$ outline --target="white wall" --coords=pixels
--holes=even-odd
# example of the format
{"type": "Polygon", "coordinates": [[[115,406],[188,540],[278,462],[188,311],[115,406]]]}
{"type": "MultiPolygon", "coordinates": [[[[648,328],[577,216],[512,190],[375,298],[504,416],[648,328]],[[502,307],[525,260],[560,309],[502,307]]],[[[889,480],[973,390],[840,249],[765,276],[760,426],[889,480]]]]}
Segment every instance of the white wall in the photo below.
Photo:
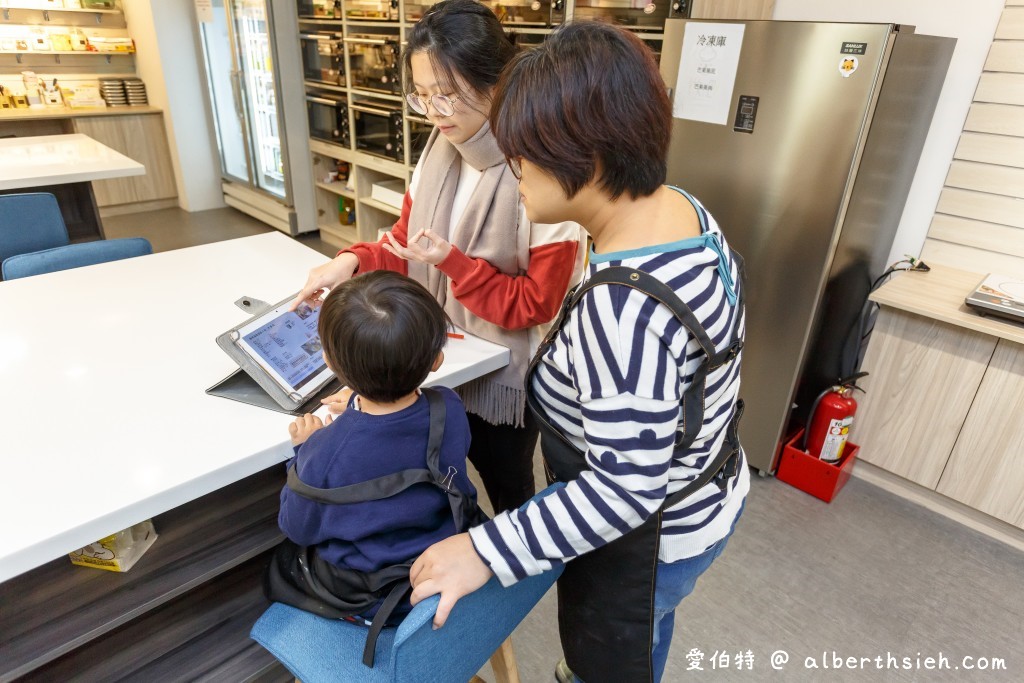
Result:
{"type": "Polygon", "coordinates": [[[899,260],[905,254],[920,255],[933,215],[1004,5],[1004,0],[813,0],[776,0],[772,19],[781,20],[900,23],[915,25],[917,33],[957,38],[957,43],[894,243],[889,261],[899,260]]]}
{"type": "Polygon", "coordinates": [[[163,109],[179,195],[179,205],[189,212],[223,207],[220,166],[215,136],[207,115],[206,79],[193,0],[122,0],[129,31],[136,44],[136,70],[146,84],[150,104],[163,109]]]}

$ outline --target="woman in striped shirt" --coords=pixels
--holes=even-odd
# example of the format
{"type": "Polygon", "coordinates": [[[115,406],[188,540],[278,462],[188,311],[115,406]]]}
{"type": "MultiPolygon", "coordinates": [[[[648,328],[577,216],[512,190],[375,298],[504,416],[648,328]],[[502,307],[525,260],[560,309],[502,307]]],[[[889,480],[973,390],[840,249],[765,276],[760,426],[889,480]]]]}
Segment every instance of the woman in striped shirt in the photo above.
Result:
{"type": "Polygon", "coordinates": [[[491,120],[498,142],[517,178],[528,217],[538,223],[573,221],[585,226],[593,239],[588,279],[568,297],[562,313],[531,366],[527,381],[529,404],[541,425],[542,448],[549,473],[567,485],[547,496],[428,549],[412,567],[413,602],[438,592],[442,594],[435,622],[442,624],[455,601],[496,575],[505,585],[567,562],[558,586],[560,632],[566,659],[556,671],[560,680],[611,681],[660,680],[666,661],[676,607],[722,550],[743,508],[750,479],[737,437],[739,373],[744,324],[742,262],[702,204],[679,188],[664,186],[672,109],[651,52],[633,34],[601,23],[575,22],[558,30],[540,47],[513,60],[500,81],[491,120]]]}

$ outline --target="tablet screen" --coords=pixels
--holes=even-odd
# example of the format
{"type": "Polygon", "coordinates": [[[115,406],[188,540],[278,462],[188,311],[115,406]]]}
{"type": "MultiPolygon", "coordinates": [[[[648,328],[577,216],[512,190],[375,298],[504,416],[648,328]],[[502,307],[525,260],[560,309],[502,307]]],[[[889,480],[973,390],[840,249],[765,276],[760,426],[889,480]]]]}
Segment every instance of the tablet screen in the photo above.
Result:
{"type": "Polygon", "coordinates": [[[238,345],[243,349],[288,393],[294,393],[304,398],[314,392],[334,376],[323,360],[318,330],[319,308],[310,307],[305,301],[296,311],[288,311],[286,304],[258,318],[238,330],[239,336],[238,345]]]}

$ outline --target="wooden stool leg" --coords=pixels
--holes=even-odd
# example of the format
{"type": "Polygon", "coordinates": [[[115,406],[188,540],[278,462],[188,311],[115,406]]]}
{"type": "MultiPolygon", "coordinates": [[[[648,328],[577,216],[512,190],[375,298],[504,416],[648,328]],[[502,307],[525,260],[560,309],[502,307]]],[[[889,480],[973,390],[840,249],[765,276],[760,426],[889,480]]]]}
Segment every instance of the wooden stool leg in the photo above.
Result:
{"type": "Polygon", "coordinates": [[[520,683],[518,669],[512,645],[511,638],[507,638],[491,657],[490,662],[495,675],[495,683],[520,683]]]}

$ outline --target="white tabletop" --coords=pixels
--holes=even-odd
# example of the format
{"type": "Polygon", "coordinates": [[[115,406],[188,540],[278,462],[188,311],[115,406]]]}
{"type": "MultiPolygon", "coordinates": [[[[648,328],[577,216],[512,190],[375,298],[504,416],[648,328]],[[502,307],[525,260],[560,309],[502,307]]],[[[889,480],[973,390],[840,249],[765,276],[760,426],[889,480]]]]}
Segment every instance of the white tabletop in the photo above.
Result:
{"type": "Polygon", "coordinates": [[[0,139],[0,190],[18,189],[139,175],[145,174],[145,167],[141,164],[83,134],[67,134],[0,139]]]}
{"type": "MultiPolygon", "coordinates": [[[[0,466],[3,470],[4,495],[0,497],[0,575],[1,582],[121,529],[175,507],[291,457],[287,431],[291,416],[205,394],[204,390],[238,368],[214,341],[217,335],[248,318],[233,302],[245,295],[273,303],[293,294],[304,282],[308,269],[326,261],[326,257],[278,232],[0,283],[0,417],[0,466]]],[[[429,382],[453,386],[508,364],[508,349],[469,336],[449,342],[445,363],[429,382]]]]}

